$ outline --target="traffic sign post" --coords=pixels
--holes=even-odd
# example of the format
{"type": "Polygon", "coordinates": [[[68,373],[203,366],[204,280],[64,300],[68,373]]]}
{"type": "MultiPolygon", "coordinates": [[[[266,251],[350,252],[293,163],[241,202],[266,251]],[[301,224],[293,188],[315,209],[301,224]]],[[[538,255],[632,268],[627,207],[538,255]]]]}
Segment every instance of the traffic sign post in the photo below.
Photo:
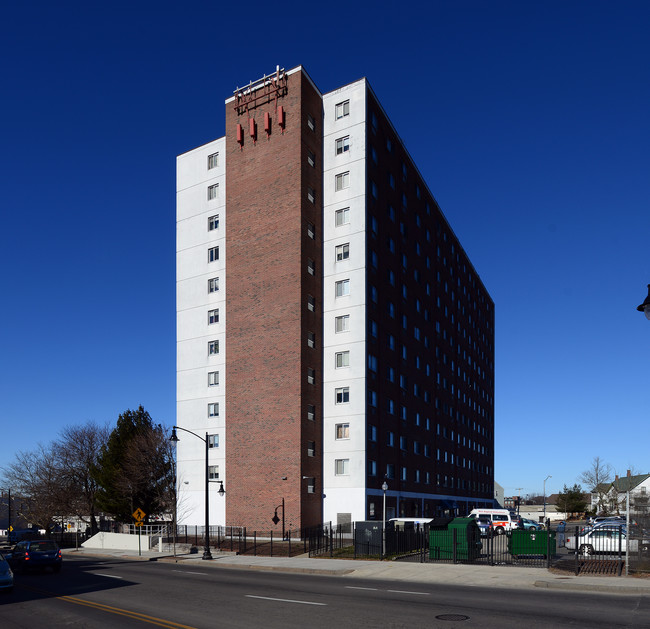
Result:
{"type": "Polygon", "coordinates": [[[143,520],[146,515],[147,514],[138,507],[132,514],[136,521],[134,526],[138,527],[138,534],[139,552],[139,556],[141,556],[141,528],[143,524],[143,520]]]}

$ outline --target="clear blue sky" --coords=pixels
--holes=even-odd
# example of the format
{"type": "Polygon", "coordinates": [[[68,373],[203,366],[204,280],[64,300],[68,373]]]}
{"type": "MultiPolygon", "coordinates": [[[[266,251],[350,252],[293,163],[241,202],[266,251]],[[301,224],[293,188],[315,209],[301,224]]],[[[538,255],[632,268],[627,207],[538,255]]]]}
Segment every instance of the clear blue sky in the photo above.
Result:
{"type": "Polygon", "coordinates": [[[175,420],[175,156],[224,134],[224,101],[236,87],[275,69],[303,64],[323,93],[364,76],[368,78],[496,303],[496,479],[509,494],[541,492],[546,475],[548,494],[574,482],[597,455],[623,473],[629,467],[650,472],[648,444],[650,323],[634,308],[643,301],[650,278],[650,37],[650,3],[643,1],[433,1],[429,3],[355,2],[327,6],[300,2],[118,2],[109,3],[24,1],[4,4],[0,18],[0,134],[2,305],[0,316],[0,467],[12,461],[15,452],[55,438],[62,427],[93,421],[114,423],[121,411],[143,404],[156,421],[171,426],[175,420]]]}

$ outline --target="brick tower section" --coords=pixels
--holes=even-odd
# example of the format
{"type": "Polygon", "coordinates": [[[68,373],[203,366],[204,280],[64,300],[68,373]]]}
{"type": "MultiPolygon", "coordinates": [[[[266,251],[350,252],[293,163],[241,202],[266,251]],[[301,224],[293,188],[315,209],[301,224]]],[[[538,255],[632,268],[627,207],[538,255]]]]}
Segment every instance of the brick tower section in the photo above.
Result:
{"type": "Polygon", "coordinates": [[[322,350],[320,345],[322,324],[322,97],[301,69],[279,81],[280,92],[265,86],[226,105],[226,454],[226,525],[245,526],[251,531],[282,533],[282,504],[284,499],[285,530],[294,532],[321,522],[322,516],[322,350]],[[272,520],[276,510],[279,521],[275,525],[272,520]]]}

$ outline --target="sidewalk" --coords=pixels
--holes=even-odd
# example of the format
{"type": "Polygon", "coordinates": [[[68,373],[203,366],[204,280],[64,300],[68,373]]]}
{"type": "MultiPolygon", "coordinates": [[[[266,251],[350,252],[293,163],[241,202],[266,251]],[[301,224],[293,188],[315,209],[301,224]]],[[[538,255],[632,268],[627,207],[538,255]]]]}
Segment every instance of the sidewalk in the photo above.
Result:
{"type": "Polygon", "coordinates": [[[293,558],[248,556],[213,550],[213,561],[203,561],[201,553],[177,553],[175,557],[170,551],[132,551],[105,549],[80,549],[63,550],[64,557],[108,557],[121,559],[183,563],[204,569],[242,569],[339,576],[348,578],[379,579],[404,583],[439,584],[448,584],[505,589],[526,589],[537,588],[620,594],[650,594],[650,579],[631,577],[589,576],[576,576],[568,573],[556,574],[545,569],[519,566],[493,566],[435,563],[419,563],[388,561],[374,561],[310,558],[305,555],[293,558]]]}

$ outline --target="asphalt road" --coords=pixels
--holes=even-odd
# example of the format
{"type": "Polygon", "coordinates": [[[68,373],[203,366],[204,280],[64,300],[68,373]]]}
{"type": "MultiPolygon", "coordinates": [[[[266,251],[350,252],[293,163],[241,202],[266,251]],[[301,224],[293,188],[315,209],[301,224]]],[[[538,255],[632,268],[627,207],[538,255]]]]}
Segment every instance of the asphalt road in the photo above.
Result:
{"type": "Polygon", "coordinates": [[[326,627],[438,628],[475,627],[502,629],[506,627],[583,627],[587,628],[650,627],[650,597],[639,595],[620,596],[547,590],[511,590],[394,582],[336,577],[208,568],[197,565],[105,559],[65,559],[61,574],[37,573],[17,576],[14,594],[0,597],[0,625],[1,629],[26,628],[128,628],[150,625],[174,629],[228,627],[246,628],[305,627],[311,629],[326,627]]]}

